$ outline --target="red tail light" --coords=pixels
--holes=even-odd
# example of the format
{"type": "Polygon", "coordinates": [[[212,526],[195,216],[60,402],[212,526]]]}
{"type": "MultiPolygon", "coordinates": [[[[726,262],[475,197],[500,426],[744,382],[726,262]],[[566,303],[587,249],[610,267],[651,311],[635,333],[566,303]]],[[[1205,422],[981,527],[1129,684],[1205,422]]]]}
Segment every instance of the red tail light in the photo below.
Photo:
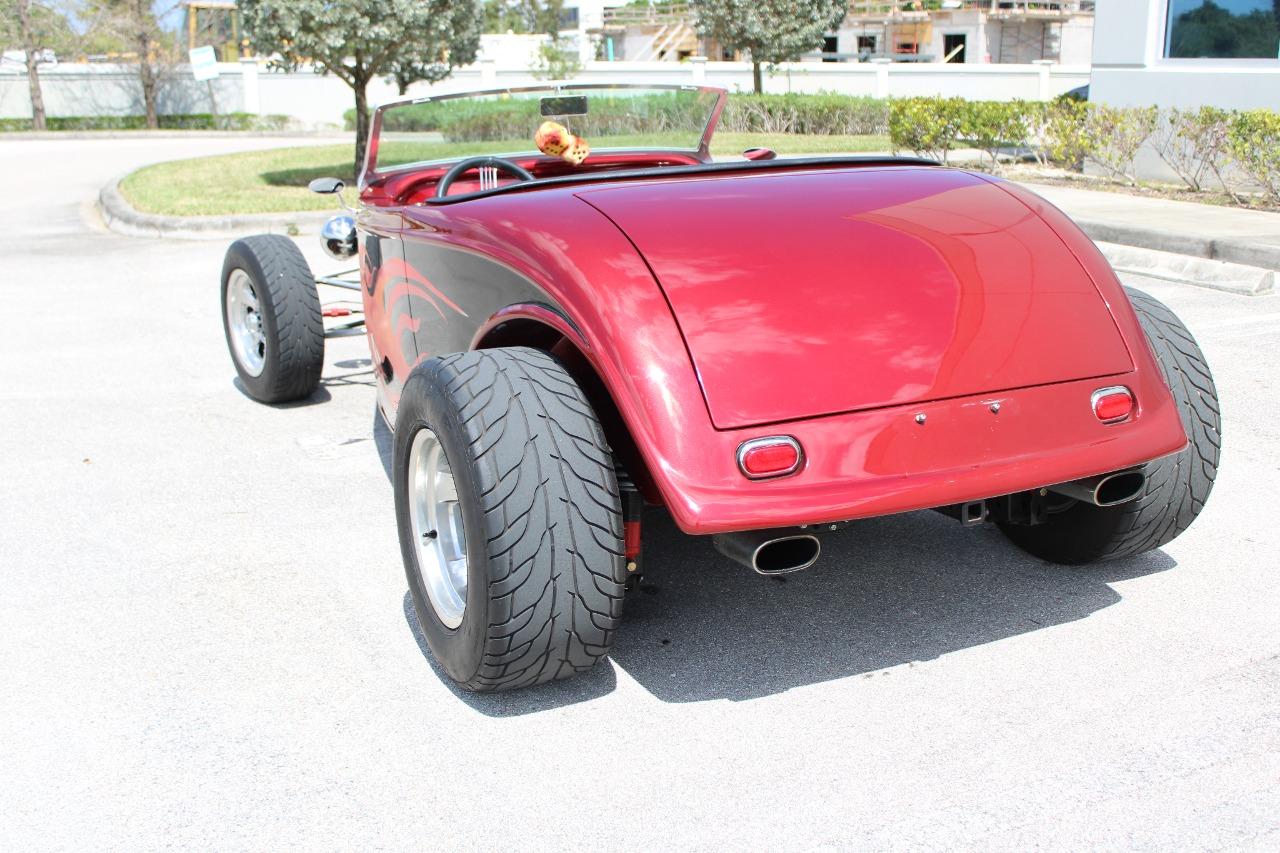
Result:
{"type": "Polygon", "coordinates": [[[1092,408],[1095,415],[1099,420],[1105,423],[1116,423],[1127,419],[1132,413],[1134,402],[1133,395],[1128,388],[1121,386],[1113,386],[1095,391],[1092,396],[1092,408]]]}
{"type": "Polygon", "coordinates": [[[798,470],[803,459],[803,452],[798,442],[790,436],[774,436],[746,441],[739,448],[737,454],[738,465],[745,476],[751,479],[761,479],[782,476],[793,473],[798,470]]]}

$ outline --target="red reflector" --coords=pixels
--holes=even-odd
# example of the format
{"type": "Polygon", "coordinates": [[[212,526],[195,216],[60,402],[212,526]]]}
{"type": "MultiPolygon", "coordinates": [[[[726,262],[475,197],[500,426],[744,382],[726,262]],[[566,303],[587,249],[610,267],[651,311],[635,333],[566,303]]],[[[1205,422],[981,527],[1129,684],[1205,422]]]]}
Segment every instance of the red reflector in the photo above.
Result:
{"type": "Polygon", "coordinates": [[[798,469],[802,457],[799,444],[792,438],[784,436],[750,440],[742,444],[738,451],[738,461],[740,469],[748,478],[761,478],[779,476],[791,473],[798,469]]]}
{"type": "Polygon", "coordinates": [[[1092,406],[1095,416],[1105,423],[1109,423],[1121,421],[1129,417],[1133,408],[1133,397],[1128,388],[1118,386],[1097,390],[1092,396],[1092,406]]]}

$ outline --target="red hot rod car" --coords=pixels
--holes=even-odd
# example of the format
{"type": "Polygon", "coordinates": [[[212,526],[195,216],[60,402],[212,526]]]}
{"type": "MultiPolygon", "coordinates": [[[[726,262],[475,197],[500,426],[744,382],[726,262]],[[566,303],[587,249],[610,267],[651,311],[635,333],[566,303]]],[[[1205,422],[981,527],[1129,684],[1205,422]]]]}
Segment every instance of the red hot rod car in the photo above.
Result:
{"type": "MultiPolygon", "coordinates": [[[[1154,298],[1124,289],[1093,243],[1062,213],[1016,184],[911,158],[855,157],[784,159],[754,148],[742,160],[712,161],[708,148],[726,93],[709,88],[559,85],[445,97],[383,106],[376,113],[356,209],[328,223],[321,238],[334,256],[359,258],[350,276],[313,277],[295,244],[283,237],[253,236],[230,246],[222,275],[225,330],[237,371],[247,393],[266,403],[304,397],[317,387],[326,335],[366,332],[378,382],[378,406],[394,432],[393,475],[398,528],[408,580],[424,635],[444,670],[466,689],[495,690],[535,684],[586,669],[607,653],[620,621],[625,584],[640,568],[640,508],[660,503],[687,533],[712,535],[720,552],[764,574],[805,569],[819,557],[818,531],[855,519],[934,507],[970,524],[996,523],[1016,545],[1044,560],[1069,564],[1133,555],[1165,544],[1191,524],[1209,494],[1218,461],[1219,423],[1213,379],[1190,333],[1154,298]],[[364,311],[322,308],[317,288],[358,289],[364,311]]],[[[322,178],[312,189],[340,193],[341,181],[322,178]]]]}

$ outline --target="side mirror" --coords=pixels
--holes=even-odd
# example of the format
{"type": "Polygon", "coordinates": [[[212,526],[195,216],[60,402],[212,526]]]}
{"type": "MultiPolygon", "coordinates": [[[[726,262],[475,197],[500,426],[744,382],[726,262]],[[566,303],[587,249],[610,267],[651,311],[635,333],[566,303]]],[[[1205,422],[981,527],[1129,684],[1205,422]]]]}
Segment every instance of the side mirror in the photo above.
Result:
{"type": "Polygon", "coordinates": [[[330,177],[323,177],[312,180],[308,186],[309,191],[319,194],[333,194],[340,193],[345,188],[345,184],[341,179],[330,177]]]}
{"type": "Polygon", "coordinates": [[[339,207],[351,213],[357,212],[346,201],[342,194],[346,184],[340,179],[331,177],[323,177],[309,181],[308,188],[311,192],[319,194],[334,194],[338,196],[339,207]]]}

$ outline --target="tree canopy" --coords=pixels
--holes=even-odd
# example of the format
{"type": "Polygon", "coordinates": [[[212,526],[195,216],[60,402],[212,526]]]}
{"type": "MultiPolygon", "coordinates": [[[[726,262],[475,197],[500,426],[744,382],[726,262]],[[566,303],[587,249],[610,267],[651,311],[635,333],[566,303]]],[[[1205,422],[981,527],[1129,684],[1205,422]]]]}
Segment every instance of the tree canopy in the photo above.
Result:
{"type": "Polygon", "coordinates": [[[240,0],[238,5],[244,29],[258,54],[274,57],[274,64],[289,70],[308,64],[320,72],[333,74],[354,89],[357,137],[354,157],[357,170],[363,160],[369,132],[367,85],[374,77],[393,77],[402,89],[414,82],[442,80],[454,67],[472,62],[478,48],[481,25],[480,6],[473,0],[319,0],[240,0]]]}
{"type": "Polygon", "coordinates": [[[693,0],[700,33],[714,39],[727,49],[748,51],[753,65],[755,92],[762,93],[761,65],[797,60],[805,53],[821,49],[824,35],[837,27],[848,11],[847,0],[693,0]]]}
{"type": "MultiPolygon", "coordinates": [[[[79,36],[71,26],[66,9],[59,3],[34,0],[28,5],[32,34],[39,50],[49,49],[54,51],[59,59],[66,60],[79,50],[79,36]]],[[[0,50],[24,50],[20,21],[19,0],[0,0],[0,50]]]]}

